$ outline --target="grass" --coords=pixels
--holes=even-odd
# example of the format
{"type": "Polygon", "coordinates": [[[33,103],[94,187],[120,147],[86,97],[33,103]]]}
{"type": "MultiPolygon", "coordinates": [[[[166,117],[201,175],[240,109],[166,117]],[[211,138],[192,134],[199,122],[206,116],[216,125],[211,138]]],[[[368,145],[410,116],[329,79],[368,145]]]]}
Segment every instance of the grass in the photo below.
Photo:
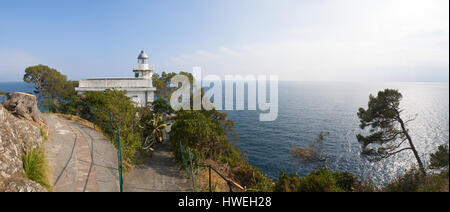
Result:
{"type": "MultiPolygon", "coordinates": [[[[195,177],[196,177],[197,187],[197,189],[201,192],[209,192],[209,169],[207,168],[203,168],[203,167],[199,169],[199,170],[195,177]]],[[[211,174],[211,184],[212,192],[230,192],[229,187],[226,181],[222,178],[215,172],[212,169],[211,174]]],[[[208,160],[204,163],[210,165],[215,168],[218,172],[225,176],[228,180],[232,180],[231,174],[231,169],[228,165],[224,164],[220,164],[216,162],[211,160],[208,160]]],[[[233,192],[242,192],[245,190],[236,189],[238,188],[233,187],[233,192]]]]}
{"type": "Polygon", "coordinates": [[[44,129],[42,128],[40,128],[40,133],[41,135],[44,139],[44,141],[48,141],[48,136],[44,129]]]}
{"type": "Polygon", "coordinates": [[[8,94],[7,92],[0,90],[0,96],[8,94]]]}
{"type": "Polygon", "coordinates": [[[53,190],[52,189],[49,182],[48,173],[48,167],[45,156],[45,150],[42,148],[37,148],[30,151],[26,154],[22,156],[23,167],[25,171],[25,176],[29,179],[41,185],[49,191],[53,190]]]}

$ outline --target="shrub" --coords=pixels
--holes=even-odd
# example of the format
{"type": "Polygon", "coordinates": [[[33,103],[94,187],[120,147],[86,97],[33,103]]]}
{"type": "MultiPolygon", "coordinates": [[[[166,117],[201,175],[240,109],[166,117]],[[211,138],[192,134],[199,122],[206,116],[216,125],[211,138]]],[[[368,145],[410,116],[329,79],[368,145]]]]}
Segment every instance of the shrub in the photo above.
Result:
{"type": "Polygon", "coordinates": [[[273,184],[272,180],[268,178],[258,169],[250,165],[241,155],[239,149],[233,146],[229,139],[230,132],[230,128],[233,124],[231,120],[226,120],[226,114],[220,113],[216,111],[179,111],[177,115],[175,122],[170,133],[171,144],[171,148],[178,161],[182,161],[179,148],[179,141],[192,150],[196,157],[196,163],[202,163],[209,159],[221,164],[231,167],[229,173],[221,173],[229,176],[239,184],[245,187],[250,191],[273,191],[273,184]]]}
{"type": "Polygon", "coordinates": [[[439,150],[435,153],[431,154],[430,163],[430,168],[433,169],[441,169],[449,166],[449,146],[447,146],[441,145],[443,146],[439,146],[439,150]]]}
{"type": "Polygon", "coordinates": [[[447,169],[444,173],[430,175],[425,177],[417,168],[412,168],[402,175],[396,178],[383,188],[382,189],[383,192],[437,192],[448,191],[449,175],[447,169]]]}
{"type": "Polygon", "coordinates": [[[96,124],[106,136],[110,138],[117,149],[118,148],[116,140],[117,133],[117,129],[111,118],[110,113],[112,114],[115,121],[120,129],[120,135],[122,147],[123,162],[125,172],[128,172],[132,165],[140,162],[137,154],[141,151],[143,139],[142,138],[142,130],[139,126],[139,118],[137,114],[142,111],[135,107],[134,103],[130,98],[126,96],[126,91],[108,90],[104,92],[87,92],[81,96],[74,96],[71,100],[66,102],[67,108],[70,108],[70,112],[96,124]]]}
{"type": "Polygon", "coordinates": [[[272,180],[264,175],[262,171],[249,164],[249,163],[241,158],[239,163],[232,167],[231,174],[235,180],[239,182],[241,185],[246,187],[248,192],[273,192],[274,188],[274,184],[272,180]]]}
{"type": "MultiPolygon", "coordinates": [[[[207,117],[199,111],[180,111],[177,115],[175,122],[170,133],[171,147],[178,161],[181,160],[181,156],[179,152],[179,141],[181,141],[184,145],[197,151],[197,153],[204,155],[205,159],[215,159],[216,153],[221,149],[216,148],[222,145],[220,143],[228,142],[225,136],[224,131],[220,124],[207,117]]],[[[198,155],[196,156],[203,158],[202,156],[198,155]]]]}
{"type": "Polygon", "coordinates": [[[50,185],[48,181],[47,165],[45,157],[45,153],[44,149],[40,148],[37,148],[30,151],[26,154],[22,156],[23,168],[24,168],[26,177],[31,180],[34,181],[49,190],[51,189],[50,185]]]}
{"type": "Polygon", "coordinates": [[[356,176],[350,173],[346,172],[333,172],[327,169],[323,168],[318,170],[313,171],[308,175],[304,177],[300,177],[294,174],[289,174],[281,173],[279,178],[275,186],[275,191],[278,192],[352,192],[356,190],[355,188],[360,186],[361,183],[358,181],[356,176]]]}
{"type": "Polygon", "coordinates": [[[172,114],[174,111],[167,100],[161,98],[157,98],[151,105],[152,110],[154,113],[161,114],[172,114]]]}

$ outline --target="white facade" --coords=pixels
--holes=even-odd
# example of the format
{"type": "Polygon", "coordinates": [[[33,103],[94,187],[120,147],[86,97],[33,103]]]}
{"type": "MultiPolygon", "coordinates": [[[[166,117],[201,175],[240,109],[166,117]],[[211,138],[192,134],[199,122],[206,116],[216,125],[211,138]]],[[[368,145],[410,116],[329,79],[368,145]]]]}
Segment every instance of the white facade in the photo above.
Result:
{"type": "Polygon", "coordinates": [[[127,91],[127,96],[133,99],[133,100],[137,105],[143,107],[148,105],[146,104],[154,101],[154,93],[156,89],[152,84],[152,78],[154,70],[153,66],[148,64],[148,56],[143,50],[138,57],[138,63],[135,67],[133,71],[135,74],[135,78],[106,78],[92,79],[80,80],[79,87],[75,90],[80,94],[90,91],[97,92],[103,92],[108,89],[114,89],[123,91],[127,91]]]}

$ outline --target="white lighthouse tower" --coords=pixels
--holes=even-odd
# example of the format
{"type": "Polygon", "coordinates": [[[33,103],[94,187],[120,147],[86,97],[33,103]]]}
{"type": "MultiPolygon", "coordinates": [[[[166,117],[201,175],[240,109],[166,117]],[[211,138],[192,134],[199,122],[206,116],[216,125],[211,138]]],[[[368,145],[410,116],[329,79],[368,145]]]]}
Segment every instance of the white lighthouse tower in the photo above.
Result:
{"type": "Polygon", "coordinates": [[[154,70],[153,66],[149,64],[149,58],[147,54],[142,50],[138,57],[138,63],[135,67],[133,71],[134,71],[136,79],[137,78],[153,79],[152,78],[152,77],[154,70]]]}

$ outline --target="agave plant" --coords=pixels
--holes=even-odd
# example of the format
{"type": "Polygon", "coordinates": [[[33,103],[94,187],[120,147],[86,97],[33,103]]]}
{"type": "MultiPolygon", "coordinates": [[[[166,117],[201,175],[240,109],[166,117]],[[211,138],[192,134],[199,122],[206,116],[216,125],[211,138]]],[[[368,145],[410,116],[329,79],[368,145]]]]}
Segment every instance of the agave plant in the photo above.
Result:
{"type": "Polygon", "coordinates": [[[142,147],[142,149],[146,151],[147,153],[151,153],[154,152],[154,147],[156,143],[156,141],[155,140],[150,138],[151,137],[147,137],[142,147]]]}
{"type": "Polygon", "coordinates": [[[164,143],[166,139],[166,133],[165,129],[168,125],[162,114],[158,113],[152,113],[154,114],[149,114],[142,117],[141,116],[141,120],[142,126],[140,123],[139,127],[144,130],[146,138],[144,142],[143,141],[142,149],[146,151],[147,153],[151,153],[154,152],[154,147],[155,145],[164,143]]]}
{"type": "Polygon", "coordinates": [[[166,132],[165,130],[167,126],[168,126],[163,117],[161,114],[154,114],[152,118],[149,122],[148,125],[150,131],[151,129],[150,140],[156,143],[164,143],[164,142],[166,139],[166,132]]]}

